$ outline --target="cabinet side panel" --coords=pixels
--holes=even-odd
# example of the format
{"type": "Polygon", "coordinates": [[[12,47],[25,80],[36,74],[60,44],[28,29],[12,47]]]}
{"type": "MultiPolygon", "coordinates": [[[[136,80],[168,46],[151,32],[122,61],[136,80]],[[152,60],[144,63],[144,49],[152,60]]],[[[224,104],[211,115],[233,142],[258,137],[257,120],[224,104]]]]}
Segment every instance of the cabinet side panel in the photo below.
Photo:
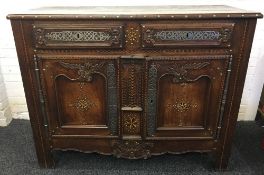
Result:
{"type": "Polygon", "coordinates": [[[232,64],[231,80],[229,85],[226,102],[226,106],[228,106],[224,112],[222,129],[221,130],[220,139],[216,153],[216,160],[215,165],[217,169],[226,169],[231,149],[233,136],[236,124],[242,95],[247,69],[251,48],[256,24],[256,19],[248,19],[246,20],[239,20],[235,28],[236,32],[236,36],[233,38],[236,44],[233,51],[234,55],[234,64],[232,64]]]}
{"type": "Polygon", "coordinates": [[[47,133],[44,124],[43,116],[41,115],[40,104],[40,100],[37,94],[36,86],[36,78],[34,72],[33,56],[31,42],[31,21],[12,20],[11,22],[15,40],[17,53],[20,67],[21,71],[22,78],[25,91],[25,95],[27,100],[27,104],[29,112],[30,120],[33,132],[33,134],[36,150],[37,155],[40,166],[45,168],[54,166],[54,162],[52,158],[51,151],[49,146],[49,142],[47,137],[47,133]]]}

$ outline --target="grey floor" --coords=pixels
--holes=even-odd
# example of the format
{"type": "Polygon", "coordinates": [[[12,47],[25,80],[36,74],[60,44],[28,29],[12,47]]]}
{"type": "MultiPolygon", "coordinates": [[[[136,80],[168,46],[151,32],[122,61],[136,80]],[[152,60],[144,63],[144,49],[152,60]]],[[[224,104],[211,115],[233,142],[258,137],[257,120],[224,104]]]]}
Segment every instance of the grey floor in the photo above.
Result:
{"type": "Polygon", "coordinates": [[[193,153],[178,155],[171,155],[155,156],[146,160],[130,160],[118,159],[111,156],[104,156],[96,154],[87,154],[76,152],[58,152],[56,155],[57,161],[57,165],[55,169],[40,169],[37,163],[30,125],[29,121],[23,120],[13,120],[11,124],[8,127],[0,128],[0,175],[38,175],[36,174],[50,175],[59,174],[64,175],[89,174],[112,175],[116,174],[121,175],[134,174],[151,174],[155,175],[176,174],[228,174],[232,175],[237,174],[264,174],[264,152],[260,147],[260,142],[264,134],[264,129],[256,125],[255,122],[238,122],[231,156],[228,170],[225,172],[216,172],[212,169],[210,160],[207,154],[193,153]]]}

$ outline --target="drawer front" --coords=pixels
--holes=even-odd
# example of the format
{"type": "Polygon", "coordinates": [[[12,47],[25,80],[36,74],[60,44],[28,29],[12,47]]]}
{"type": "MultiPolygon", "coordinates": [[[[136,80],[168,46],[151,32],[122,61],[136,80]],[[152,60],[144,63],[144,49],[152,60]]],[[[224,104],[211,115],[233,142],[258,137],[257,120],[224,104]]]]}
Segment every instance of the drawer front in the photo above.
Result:
{"type": "Polygon", "coordinates": [[[165,23],[159,24],[141,24],[142,32],[142,47],[145,48],[171,47],[185,47],[189,46],[208,47],[216,46],[221,47],[231,47],[231,40],[234,23],[209,23],[205,22],[203,23],[185,23],[163,24],[165,23]]]}
{"type": "Polygon", "coordinates": [[[36,48],[99,48],[123,48],[123,26],[119,24],[118,25],[108,24],[103,25],[101,24],[62,24],[60,23],[56,24],[34,24],[33,27],[33,41],[36,48]]]}
{"type": "Polygon", "coordinates": [[[49,122],[49,128],[52,135],[82,135],[105,136],[114,136],[118,134],[118,93],[117,60],[115,57],[83,56],[42,56],[38,56],[38,64],[40,68],[43,91],[45,95],[45,102],[47,110],[47,119],[49,122]]]}
{"type": "Polygon", "coordinates": [[[219,129],[222,125],[221,123],[223,115],[224,103],[226,96],[227,86],[229,79],[231,62],[231,58],[227,55],[217,56],[211,56],[201,56],[197,57],[193,56],[187,57],[151,58],[147,63],[148,70],[147,91],[147,135],[153,139],[163,137],[188,137],[204,139],[212,139],[218,137],[219,129]]]}

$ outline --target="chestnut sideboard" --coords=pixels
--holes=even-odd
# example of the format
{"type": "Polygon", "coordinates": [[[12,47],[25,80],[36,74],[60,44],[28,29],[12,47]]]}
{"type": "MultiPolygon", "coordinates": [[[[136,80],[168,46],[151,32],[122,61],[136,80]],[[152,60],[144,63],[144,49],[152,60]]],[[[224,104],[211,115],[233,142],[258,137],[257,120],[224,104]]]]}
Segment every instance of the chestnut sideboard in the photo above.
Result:
{"type": "Polygon", "coordinates": [[[261,18],[262,14],[242,10],[226,6],[165,6],[153,7],[53,7],[36,9],[26,13],[8,15],[7,18],[11,20],[27,102],[39,164],[42,167],[54,167],[54,161],[52,153],[57,150],[76,150],[86,152],[92,152],[130,159],[148,158],[152,156],[167,153],[203,152],[213,153],[216,169],[225,169],[228,163],[233,135],[238,113],[256,22],[257,18],[261,18]]]}

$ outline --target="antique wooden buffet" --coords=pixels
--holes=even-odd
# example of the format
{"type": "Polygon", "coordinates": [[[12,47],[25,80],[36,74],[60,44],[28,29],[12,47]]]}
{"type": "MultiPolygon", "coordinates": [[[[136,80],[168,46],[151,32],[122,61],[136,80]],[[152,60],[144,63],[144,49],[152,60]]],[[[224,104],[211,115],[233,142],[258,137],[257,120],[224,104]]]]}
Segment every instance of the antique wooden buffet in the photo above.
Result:
{"type": "Polygon", "coordinates": [[[232,138],[236,122],[257,18],[261,18],[263,14],[246,11],[226,6],[163,6],[155,7],[148,6],[144,7],[56,7],[36,9],[26,13],[8,15],[12,25],[30,117],[39,165],[46,168],[54,166],[53,151],[58,150],[76,150],[86,152],[93,152],[131,159],[148,158],[153,155],[158,155],[166,153],[208,152],[213,154],[216,169],[222,170],[227,167],[232,138]]]}

